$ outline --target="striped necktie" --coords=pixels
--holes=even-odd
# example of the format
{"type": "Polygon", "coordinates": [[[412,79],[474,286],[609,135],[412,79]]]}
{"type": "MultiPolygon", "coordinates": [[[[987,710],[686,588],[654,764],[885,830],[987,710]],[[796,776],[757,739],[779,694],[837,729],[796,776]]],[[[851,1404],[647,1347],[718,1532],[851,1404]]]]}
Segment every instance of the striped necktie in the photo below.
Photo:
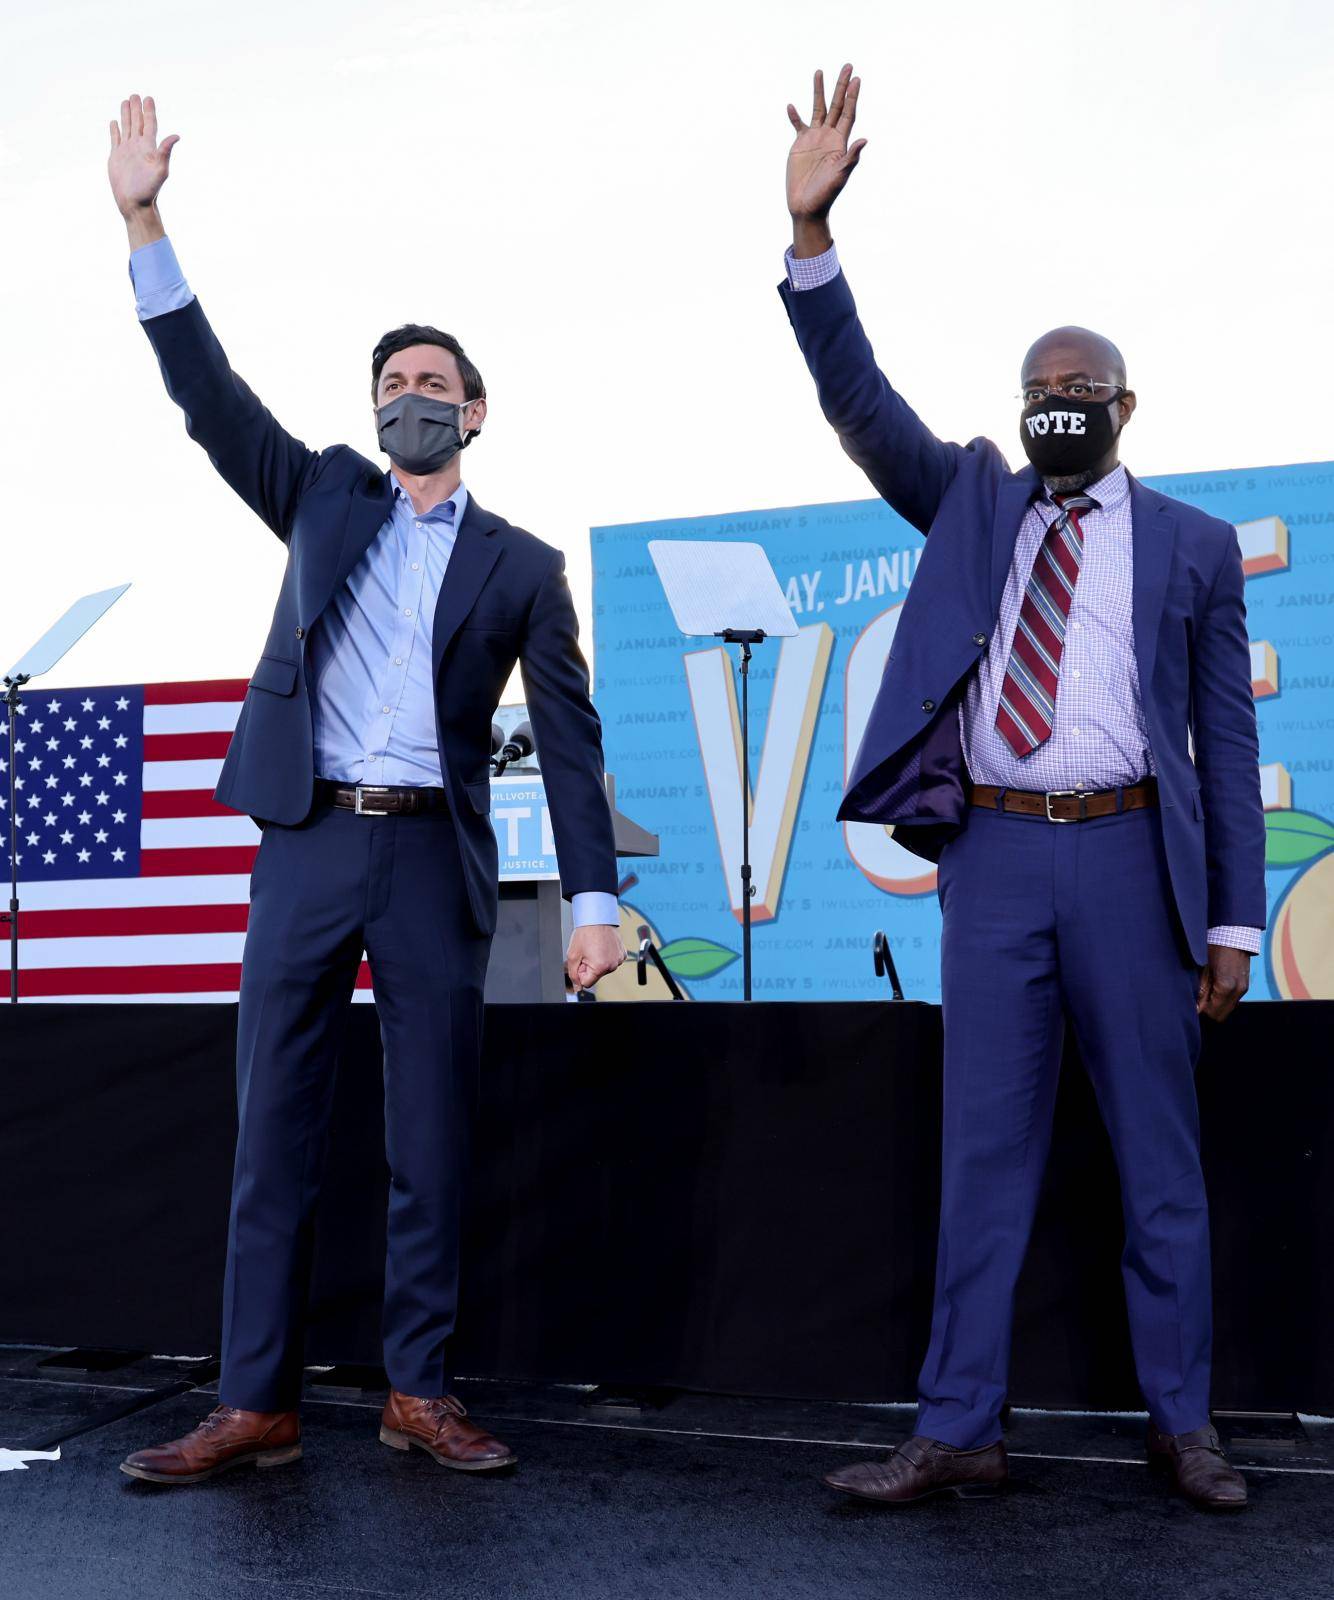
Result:
{"type": "Polygon", "coordinates": [[[1087,496],[1054,496],[1061,509],[1045,535],[1026,585],[996,716],[996,727],[1018,758],[1028,755],[1051,736],[1066,628],[1083,557],[1083,535],[1078,513],[1098,507],[1098,502],[1087,496]]]}

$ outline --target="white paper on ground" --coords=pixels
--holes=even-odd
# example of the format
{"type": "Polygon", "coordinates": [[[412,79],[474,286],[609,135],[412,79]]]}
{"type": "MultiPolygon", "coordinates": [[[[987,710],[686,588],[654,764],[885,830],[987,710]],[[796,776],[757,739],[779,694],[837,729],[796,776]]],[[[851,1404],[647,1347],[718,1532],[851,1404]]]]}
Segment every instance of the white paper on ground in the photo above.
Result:
{"type": "Polygon", "coordinates": [[[18,1451],[0,1447],[0,1472],[15,1470],[27,1470],[27,1462],[35,1460],[60,1460],[60,1451],[58,1447],[53,1451],[46,1452],[36,1451],[18,1451]]]}

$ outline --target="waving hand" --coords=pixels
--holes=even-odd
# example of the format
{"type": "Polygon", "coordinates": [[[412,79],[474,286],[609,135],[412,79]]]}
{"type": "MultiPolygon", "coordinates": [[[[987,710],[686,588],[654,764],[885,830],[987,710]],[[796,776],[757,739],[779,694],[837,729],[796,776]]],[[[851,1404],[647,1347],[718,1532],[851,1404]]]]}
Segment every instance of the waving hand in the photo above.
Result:
{"type": "Polygon", "coordinates": [[[849,63],[841,69],[831,102],[826,106],[823,71],[815,71],[811,121],[807,124],[790,103],[786,110],[797,135],[789,152],[787,164],[787,203],[793,221],[797,255],[819,253],[812,245],[827,250],[829,241],[827,221],[829,211],[859,160],[866,139],[849,142],[855,120],[860,84],[849,63]]]}
{"type": "Polygon", "coordinates": [[[133,95],[121,103],[120,119],[110,122],[111,148],[108,163],[108,173],[115,202],[130,228],[133,243],[145,242],[144,238],[135,238],[136,232],[151,238],[161,236],[161,226],[156,217],[156,199],[168,175],[171,152],[179,137],[173,134],[158,142],[156,109],[153,98],[133,95]]]}

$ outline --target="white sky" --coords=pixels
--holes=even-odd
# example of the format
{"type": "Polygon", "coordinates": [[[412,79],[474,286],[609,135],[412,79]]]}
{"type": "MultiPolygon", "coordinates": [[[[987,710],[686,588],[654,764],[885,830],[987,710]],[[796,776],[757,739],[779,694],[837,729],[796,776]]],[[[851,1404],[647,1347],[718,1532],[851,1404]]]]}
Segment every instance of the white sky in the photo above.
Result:
{"type": "Polygon", "coordinates": [[[132,90],[157,96],[162,131],[182,134],[161,208],[180,258],[234,364],[288,428],[316,447],[342,439],[373,455],[368,351],[387,326],[422,319],[457,332],[484,373],[491,400],[486,435],[465,459],[469,486],[484,503],[562,547],[586,619],[589,525],[870,495],[822,421],[775,290],[789,228],[782,195],[789,98],[807,113],[811,69],[852,59],[864,81],[859,129],[871,142],[833,218],[842,256],[882,364],[930,425],[948,438],[990,433],[1017,462],[1016,364],[1034,334],[1068,320],[1096,326],[1122,344],[1141,403],[1123,457],[1141,474],[1330,458],[1334,381],[1329,107],[1334,87],[1334,9],[1326,0],[900,3],[896,0],[675,0],[651,7],[618,0],[276,0],[1,3],[0,191],[9,234],[0,266],[6,471],[0,601],[0,672],[76,594],[129,578],[135,587],[47,681],[51,685],[249,674],[266,632],[284,553],[188,443],[133,314],[122,227],[106,186],[107,122],[132,90]]]}

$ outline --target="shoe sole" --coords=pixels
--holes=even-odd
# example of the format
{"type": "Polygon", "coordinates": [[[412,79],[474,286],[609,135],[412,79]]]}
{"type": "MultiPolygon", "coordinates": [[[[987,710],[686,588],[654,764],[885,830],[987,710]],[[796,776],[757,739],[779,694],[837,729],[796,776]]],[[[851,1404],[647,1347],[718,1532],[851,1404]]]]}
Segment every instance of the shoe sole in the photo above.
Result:
{"type": "Polygon", "coordinates": [[[827,1476],[821,1480],[829,1487],[847,1495],[885,1506],[898,1506],[915,1504],[938,1495],[949,1494],[960,1500],[969,1502],[993,1500],[999,1496],[1004,1482],[990,1483],[943,1485],[907,1499],[889,1499],[881,1495],[866,1492],[835,1481],[827,1476]]]}
{"type": "Polygon", "coordinates": [[[413,1448],[421,1449],[440,1465],[455,1470],[473,1472],[496,1470],[514,1465],[517,1461],[517,1455],[512,1452],[503,1457],[476,1461],[462,1461],[451,1458],[438,1451],[425,1441],[382,1424],[379,1435],[380,1441],[391,1448],[401,1451],[408,1451],[413,1448]]]}
{"type": "Polygon", "coordinates": [[[1178,1496],[1197,1509],[1209,1512],[1235,1512],[1245,1510],[1249,1500],[1219,1500],[1215,1501],[1198,1499],[1186,1493],[1175,1479],[1170,1459],[1160,1453],[1153,1453],[1148,1455],[1148,1466],[1151,1473],[1170,1480],[1170,1487],[1178,1496]]]}
{"type": "Polygon", "coordinates": [[[204,1471],[191,1474],[174,1474],[157,1472],[125,1462],[121,1463],[120,1470],[127,1475],[148,1482],[166,1485],[182,1485],[202,1482],[233,1468],[250,1464],[262,1469],[283,1465],[301,1458],[302,1446],[298,1444],[279,1450],[243,1453],[222,1462],[204,1471]]]}

